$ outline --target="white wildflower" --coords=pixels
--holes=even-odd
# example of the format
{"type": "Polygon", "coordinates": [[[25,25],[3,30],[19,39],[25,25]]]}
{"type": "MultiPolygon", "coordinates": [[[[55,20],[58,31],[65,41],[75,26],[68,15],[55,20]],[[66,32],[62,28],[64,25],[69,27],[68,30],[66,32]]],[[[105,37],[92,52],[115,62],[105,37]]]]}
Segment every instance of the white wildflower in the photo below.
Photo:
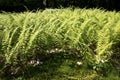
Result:
{"type": "Polygon", "coordinates": [[[58,51],[58,48],[55,48],[55,51],[58,51]]]}
{"type": "Polygon", "coordinates": [[[54,53],[55,51],[56,50],[52,49],[51,48],[50,53],[54,53]]]}
{"type": "Polygon", "coordinates": [[[77,66],[78,64],[79,66],[83,64],[82,62],[77,62],[77,66]]]}
{"type": "Polygon", "coordinates": [[[107,60],[101,60],[101,63],[105,63],[109,61],[107,60]]]}
{"type": "Polygon", "coordinates": [[[96,68],[96,66],[93,66],[94,71],[96,68]]]}
{"type": "Polygon", "coordinates": [[[35,60],[31,60],[30,63],[30,64],[34,64],[35,62],[35,60]]]}
{"type": "Polygon", "coordinates": [[[36,64],[39,65],[41,63],[38,61],[36,61],[36,64]]]}
{"type": "Polygon", "coordinates": [[[43,64],[43,62],[38,60],[34,63],[33,67],[34,66],[35,66],[43,64]]]}

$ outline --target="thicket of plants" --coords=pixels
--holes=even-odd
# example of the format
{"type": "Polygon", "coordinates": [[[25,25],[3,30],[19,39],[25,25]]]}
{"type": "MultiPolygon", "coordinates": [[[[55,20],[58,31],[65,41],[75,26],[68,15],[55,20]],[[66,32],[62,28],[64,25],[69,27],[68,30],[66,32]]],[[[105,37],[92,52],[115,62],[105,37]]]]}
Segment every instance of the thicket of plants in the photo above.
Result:
{"type": "Polygon", "coordinates": [[[0,10],[13,11],[22,11],[27,9],[31,10],[36,9],[40,8],[38,9],[53,8],[68,7],[73,6],[83,8],[87,7],[85,8],[94,8],[92,7],[96,8],[96,7],[100,8],[104,8],[110,10],[120,10],[119,8],[120,6],[120,2],[119,4],[118,0],[13,0],[15,1],[9,0],[0,0],[0,10]]]}
{"type": "Polygon", "coordinates": [[[119,62],[119,58],[120,52],[119,53],[120,47],[119,49],[120,41],[120,13],[112,12],[106,12],[102,10],[94,9],[88,9],[90,10],[82,9],[60,9],[62,10],[56,9],[57,10],[50,9],[46,9],[46,10],[42,12],[38,11],[33,13],[34,12],[14,13],[1,13],[0,16],[0,77],[4,76],[15,75],[21,74],[21,72],[24,73],[24,69],[32,65],[30,64],[31,60],[39,60],[45,56],[49,55],[50,54],[54,54],[52,55],[59,53],[63,54],[67,52],[71,54],[75,54],[80,55],[83,60],[87,63],[89,67],[91,67],[99,72],[99,70],[103,70],[104,73],[110,71],[114,67],[118,67],[119,62]]]}

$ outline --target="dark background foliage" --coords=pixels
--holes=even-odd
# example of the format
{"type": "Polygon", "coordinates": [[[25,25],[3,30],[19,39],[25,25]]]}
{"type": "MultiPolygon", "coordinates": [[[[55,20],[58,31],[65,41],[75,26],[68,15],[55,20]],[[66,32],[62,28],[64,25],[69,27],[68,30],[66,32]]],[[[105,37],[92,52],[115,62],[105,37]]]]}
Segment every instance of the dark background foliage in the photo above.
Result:
{"type": "Polygon", "coordinates": [[[28,9],[29,10],[39,9],[37,8],[41,9],[50,8],[54,8],[67,7],[71,6],[83,8],[85,7],[86,8],[97,8],[95,7],[99,8],[103,8],[109,10],[115,10],[119,11],[120,9],[120,4],[119,0],[0,0],[0,10],[11,11],[23,11],[28,9]]]}

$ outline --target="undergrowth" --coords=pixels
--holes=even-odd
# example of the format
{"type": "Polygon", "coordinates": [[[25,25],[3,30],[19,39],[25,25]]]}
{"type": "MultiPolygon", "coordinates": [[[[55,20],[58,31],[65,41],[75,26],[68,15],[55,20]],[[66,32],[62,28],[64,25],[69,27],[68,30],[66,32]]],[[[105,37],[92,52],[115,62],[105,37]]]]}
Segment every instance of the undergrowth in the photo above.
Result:
{"type": "MultiPolygon", "coordinates": [[[[119,71],[119,59],[116,60],[115,57],[120,56],[119,52],[120,48],[119,49],[120,35],[120,13],[118,12],[110,12],[98,9],[73,9],[69,8],[67,9],[47,9],[43,11],[30,12],[16,13],[8,13],[4,12],[0,14],[0,65],[1,63],[0,70],[0,77],[19,75],[23,74],[26,69],[31,66],[37,65],[37,61],[44,60],[43,58],[50,55],[50,54],[54,55],[58,53],[64,54],[68,52],[70,54],[74,54],[81,57],[78,57],[85,61],[87,66],[91,69],[93,69],[97,72],[105,76],[114,68],[118,71],[119,71]],[[33,63],[30,62],[34,59],[33,63]],[[104,71],[106,71],[105,73],[104,75],[104,71]]],[[[52,58],[50,56],[48,60],[52,58]]]]}

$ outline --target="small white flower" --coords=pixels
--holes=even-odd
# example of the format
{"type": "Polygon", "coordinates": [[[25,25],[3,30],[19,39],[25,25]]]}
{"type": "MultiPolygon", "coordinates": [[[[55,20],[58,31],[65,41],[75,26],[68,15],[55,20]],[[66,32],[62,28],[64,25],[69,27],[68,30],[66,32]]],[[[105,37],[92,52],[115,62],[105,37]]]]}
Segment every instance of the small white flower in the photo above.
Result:
{"type": "Polygon", "coordinates": [[[35,62],[35,60],[31,60],[30,63],[30,64],[34,64],[35,62]]]}
{"type": "Polygon", "coordinates": [[[96,66],[93,66],[94,71],[96,68],[96,66]]]}
{"type": "Polygon", "coordinates": [[[41,63],[38,61],[36,61],[36,64],[39,65],[41,63]]]}
{"type": "Polygon", "coordinates": [[[77,66],[78,64],[79,66],[83,64],[82,62],[77,62],[77,66]]]}
{"type": "Polygon", "coordinates": [[[102,63],[104,63],[108,62],[108,60],[101,60],[102,63]]]}
{"type": "Polygon", "coordinates": [[[58,51],[58,48],[55,48],[55,51],[58,51]]]}
{"type": "Polygon", "coordinates": [[[42,65],[44,63],[41,61],[37,60],[34,64],[33,66],[42,65]]]}
{"type": "Polygon", "coordinates": [[[54,53],[55,51],[56,50],[52,49],[51,48],[50,53],[54,53]]]}

